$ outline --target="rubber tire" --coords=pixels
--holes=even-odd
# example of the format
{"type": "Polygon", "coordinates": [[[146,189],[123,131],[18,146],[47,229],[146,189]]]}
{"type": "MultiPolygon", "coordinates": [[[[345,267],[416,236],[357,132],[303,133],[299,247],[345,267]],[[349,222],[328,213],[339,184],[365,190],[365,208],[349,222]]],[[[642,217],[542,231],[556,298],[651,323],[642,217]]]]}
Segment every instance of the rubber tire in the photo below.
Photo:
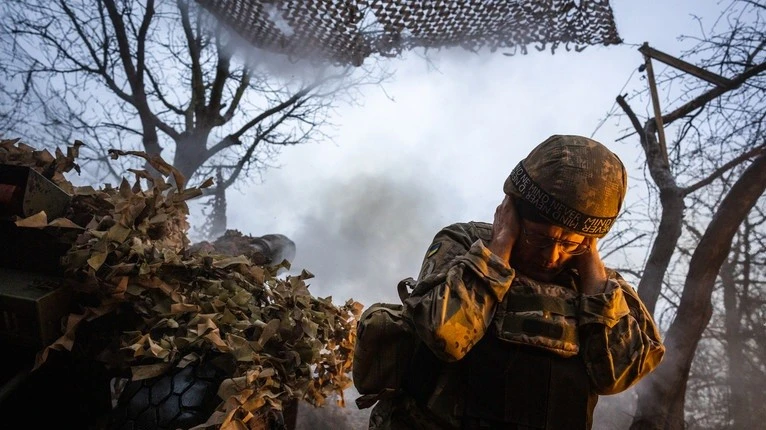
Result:
{"type": "Polygon", "coordinates": [[[126,385],[110,418],[109,429],[122,430],[164,430],[187,429],[205,422],[222,400],[217,395],[218,387],[223,380],[231,375],[231,371],[220,365],[220,360],[208,360],[191,364],[183,368],[175,367],[163,376],[139,381],[131,381],[126,385]]]}

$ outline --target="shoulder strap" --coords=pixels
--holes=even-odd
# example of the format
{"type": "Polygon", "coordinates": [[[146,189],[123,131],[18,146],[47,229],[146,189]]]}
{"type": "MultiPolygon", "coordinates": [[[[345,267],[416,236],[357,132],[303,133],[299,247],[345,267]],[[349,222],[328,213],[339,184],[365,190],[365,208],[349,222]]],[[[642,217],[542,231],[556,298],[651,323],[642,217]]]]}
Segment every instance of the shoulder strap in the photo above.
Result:
{"type": "MultiPolygon", "coordinates": [[[[380,400],[390,399],[399,396],[403,388],[384,388],[381,392],[361,395],[355,401],[359,409],[364,409],[372,406],[380,400]]],[[[400,281],[397,285],[397,291],[403,306],[405,300],[409,297],[416,282],[411,276],[400,281]]],[[[377,304],[385,311],[390,313],[402,310],[400,305],[386,304],[377,304]]],[[[404,372],[406,376],[402,384],[407,385],[406,378],[410,376],[413,357],[411,356],[407,358],[407,362],[402,364],[408,367],[404,372]]],[[[415,332],[407,333],[416,338],[415,332]]],[[[414,351],[417,351],[417,345],[414,345],[414,351]]],[[[395,356],[392,360],[396,360],[395,356]]]]}
{"type": "Polygon", "coordinates": [[[410,291],[415,287],[416,282],[411,276],[400,281],[397,286],[397,291],[402,304],[404,304],[404,301],[411,295],[410,291]]]}
{"type": "MultiPolygon", "coordinates": [[[[408,365],[408,370],[405,375],[402,388],[422,406],[426,404],[432,393],[442,368],[442,363],[424,342],[416,341],[414,352],[408,365]]],[[[411,290],[413,290],[417,283],[411,276],[400,281],[397,288],[402,304],[411,294],[411,290]]],[[[388,395],[393,393],[384,393],[388,395]]]]}

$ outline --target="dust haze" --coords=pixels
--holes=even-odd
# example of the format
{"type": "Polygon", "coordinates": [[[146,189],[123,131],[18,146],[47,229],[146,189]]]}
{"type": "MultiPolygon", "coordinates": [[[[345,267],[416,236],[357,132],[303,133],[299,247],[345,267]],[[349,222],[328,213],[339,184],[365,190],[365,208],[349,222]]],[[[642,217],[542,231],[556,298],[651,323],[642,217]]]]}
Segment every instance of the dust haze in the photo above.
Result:
{"type": "Polygon", "coordinates": [[[351,297],[367,305],[377,301],[397,302],[396,285],[399,280],[409,276],[416,277],[425,251],[441,225],[440,209],[432,193],[417,181],[391,175],[375,176],[365,174],[324,185],[314,197],[310,209],[299,216],[296,230],[290,236],[296,243],[297,251],[293,269],[305,268],[315,274],[311,289],[315,295],[326,296],[332,292],[334,301],[339,303],[351,297]]]}

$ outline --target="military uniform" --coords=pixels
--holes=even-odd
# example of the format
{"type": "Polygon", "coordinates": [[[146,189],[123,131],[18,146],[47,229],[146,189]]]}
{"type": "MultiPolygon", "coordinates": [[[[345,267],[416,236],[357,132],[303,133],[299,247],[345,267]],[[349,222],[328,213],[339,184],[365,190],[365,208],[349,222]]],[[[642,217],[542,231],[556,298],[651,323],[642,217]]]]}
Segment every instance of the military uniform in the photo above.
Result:
{"type": "MultiPolygon", "coordinates": [[[[437,233],[424,259],[416,286],[404,305],[404,315],[411,320],[422,343],[416,353],[401,396],[379,401],[371,413],[370,429],[590,429],[598,395],[614,394],[626,390],[659,364],[665,350],[654,322],[632,287],[615,271],[607,269],[608,280],[602,293],[587,295],[580,292],[578,272],[567,268],[547,283],[524,276],[487,248],[492,236],[492,224],[473,222],[450,225],[437,233]]],[[[527,202],[545,220],[585,236],[601,237],[608,232],[621,206],[626,187],[625,170],[618,158],[596,141],[576,136],[551,136],[515,168],[504,185],[505,192],[527,202]]]]}
{"type": "Polygon", "coordinates": [[[521,428],[539,429],[590,428],[597,395],[618,393],[628,388],[658,364],[664,352],[657,328],[632,287],[613,271],[604,294],[585,296],[577,293],[576,272],[562,273],[555,283],[541,283],[520,275],[484,247],[491,237],[491,224],[473,222],[449,225],[437,234],[425,258],[416,288],[405,304],[405,312],[409,315],[428,350],[420,350],[420,354],[434,353],[436,360],[425,357],[426,364],[415,370],[431,376],[411,375],[415,381],[408,395],[378,402],[371,414],[370,429],[521,428]],[[514,298],[535,296],[557,299],[575,311],[546,312],[514,307],[514,298]],[[566,345],[571,336],[550,336],[557,326],[576,331],[576,345],[566,345]],[[516,321],[538,321],[525,331],[512,330],[516,321]],[[544,321],[562,321],[545,327],[544,321]]]}

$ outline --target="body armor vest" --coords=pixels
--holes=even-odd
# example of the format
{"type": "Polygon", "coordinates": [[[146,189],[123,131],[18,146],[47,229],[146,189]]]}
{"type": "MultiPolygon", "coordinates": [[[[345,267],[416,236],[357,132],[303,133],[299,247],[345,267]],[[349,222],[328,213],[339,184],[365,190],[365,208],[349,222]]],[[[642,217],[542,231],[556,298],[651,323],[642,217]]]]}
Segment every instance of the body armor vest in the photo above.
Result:
{"type": "Polygon", "coordinates": [[[592,392],[584,363],[580,356],[563,357],[545,350],[506,342],[493,336],[486,336],[464,357],[465,385],[462,427],[468,429],[568,429],[589,429],[592,424],[592,415],[598,397],[592,392]]]}
{"type": "Polygon", "coordinates": [[[574,357],[579,351],[579,339],[577,331],[577,320],[578,294],[573,283],[570,287],[536,281],[517,273],[515,278],[503,301],[497,305],[490,330],[498,339],[511,343],[543,349],[564,357],[574,357]]]}
{"type": "Polygon", "coordinates": [[[572,278],[567,276],[556,284],[535,281],[517,272],[511,288],[496,309],[492,324],[487,333],[465,358],[465,381],[467,388],[465,395],[464,428],[514,429],[519,428],[548,429],[583,429],[590,428],[592,413],[598,397],[591,390],[585,365],[579,354],[579,341],[577,319],[578,294],[572,278]]]}

